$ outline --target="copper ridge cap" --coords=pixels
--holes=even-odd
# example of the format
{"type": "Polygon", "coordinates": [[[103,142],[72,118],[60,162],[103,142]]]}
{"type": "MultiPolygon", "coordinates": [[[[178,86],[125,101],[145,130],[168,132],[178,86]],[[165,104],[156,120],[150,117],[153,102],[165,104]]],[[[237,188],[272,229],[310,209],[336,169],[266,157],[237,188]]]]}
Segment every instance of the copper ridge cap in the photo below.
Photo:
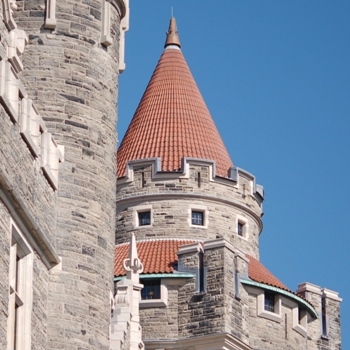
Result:
{"type": "Polygon", "coordinates": [[[174,45],[179,47],[180,49],[181,47],[180,41],[177,29],[176,21],[175,17],[172,17],[170,20],[169,28],[167,34],[166,41],[164,47],[165,48],[169,46],[170,45],[174,45]]]}

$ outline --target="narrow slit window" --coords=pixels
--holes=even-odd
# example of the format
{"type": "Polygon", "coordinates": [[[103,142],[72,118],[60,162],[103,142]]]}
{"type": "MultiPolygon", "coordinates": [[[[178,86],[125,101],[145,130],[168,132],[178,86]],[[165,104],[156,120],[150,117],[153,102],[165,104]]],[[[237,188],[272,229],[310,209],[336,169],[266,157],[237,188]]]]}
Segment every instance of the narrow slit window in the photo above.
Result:
{"type": "Polygon", "coordinates": [[[244,224],[242,222],[238,222],[237,231],[238,235],[243,237],[244,229],[244,224]]]}
{"type": "Polygon", "coordinates": [[[275,312],[275,295],[271,293],[265,292],[265,298],[264,309],[267,311],[271,312],[275,312]]]}

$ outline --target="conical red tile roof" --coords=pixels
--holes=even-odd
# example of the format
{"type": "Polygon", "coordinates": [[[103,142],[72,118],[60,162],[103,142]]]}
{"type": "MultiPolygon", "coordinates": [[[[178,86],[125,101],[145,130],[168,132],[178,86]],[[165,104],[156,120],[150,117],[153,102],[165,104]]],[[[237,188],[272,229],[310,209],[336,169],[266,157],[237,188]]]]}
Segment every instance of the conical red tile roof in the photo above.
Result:
{"type": "Polygon", "coordinates": [[[118,171],[118,177],[126,176],[126,161],[157,157],[161,158],[163,171],[170,171],[179,170],[181,166],[181,158],[188,157],[212,160],[216,161],[216,175],[227,177],[229,169],[233,164],[211,116],[180,49],[175,45],[168,45],[164,51],[159,61],[136,111],[117,153],[118,171]]]}

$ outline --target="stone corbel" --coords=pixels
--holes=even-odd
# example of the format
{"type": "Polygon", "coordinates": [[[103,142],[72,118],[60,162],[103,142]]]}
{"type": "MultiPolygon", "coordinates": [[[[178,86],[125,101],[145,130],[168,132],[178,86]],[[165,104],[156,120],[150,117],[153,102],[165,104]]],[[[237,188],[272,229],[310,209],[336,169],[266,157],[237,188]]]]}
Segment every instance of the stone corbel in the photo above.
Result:
{"type": "Polygon", "coordinates": [[[16,72],[8,60],[2,60],[0,63],[0,100],[3,106],[8,113],[12,121],[15,123],[18,121],[18,115],[19,93],[19,80],[16,72]]]}
{"type": "Polygon", "coordinates": [[[15,29],[10,32],[9,39],[8,54],[8,58],[17,73],[21,72],[23,69],[23,65],[19,57],[24,51],[26,44],[28,44],[28,38],[26,34],[23,30],[17,29],[15,29]]]}
{"type": "Polygon", "coordinates": [[[35,107],[32,100],[28,98],[23,98],[20,118],[20,131],[23,138],[26,143],[31,151],[34,157],[39,157],[41,150],[40,148],[41,136],[42,133],[46,132],[46,128],[42,119],[35,107]]]}
{"type": "Polygon", "coordinates": [[[54,190],[57,190],[58,186],[58,181],[59,163],[63,161],[63,151],[64,151],[63,147],[58,146],[52,137],[51,133],[45,132],[41,134],[41,167],[43,171],[54,190]]]}
{"type": "Polygon", "coordinates": [[[3,9],[3,20],[8,30],[10,31],[17,28],[16,22],[14,20],[12,16],[13,9],[16,9],[17,7],[15,0],[4,0],[2,1],[3,9]]]}
{"type": "Polygon", "coordinates": [[[113,43],[112,38],[110,34],[110,30],[111,24],[110,25],[111,9],[111,4],[107,0],[103,0],[102,3],[102,13],[101,34],[101,44],[105,46],[109,46],[113,43]]]}
{"type": "Polygon", "coordinates": [[[56,17],[56,0],[46,0],[46,14],[44,27],[48,29],[55,29],[56,27],[57,22],[56,17]]]}

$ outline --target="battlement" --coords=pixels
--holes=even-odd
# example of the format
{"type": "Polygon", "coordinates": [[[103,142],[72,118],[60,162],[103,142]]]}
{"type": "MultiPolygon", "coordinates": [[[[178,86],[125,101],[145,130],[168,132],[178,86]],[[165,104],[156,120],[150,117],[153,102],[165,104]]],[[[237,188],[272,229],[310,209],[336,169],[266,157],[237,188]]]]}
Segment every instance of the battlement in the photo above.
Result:
{"type": "Polygon", "coordinates": [[[246,252],[258,258],[259,235],[262,230],[261,215],[262,217],[263,187],[256,184],[255,176],[238,167],[230,170],[231,178],[227,178],[216,176],[216,166],[215,161],[195,158],[183,158],[181,168],[177,171],[167,172],[161,171],[161,160],[156,158],[128,162],[126,176],[117,180],[117,214],[118,226],[117,243],[127,242],[130,232],[135,232],[137,239],[164,238],[173,238],[177,237],[199,239],[214,239],[218,236],[222,236],[229,242],[246,252]],[[139,218],[142,213],[149,213],[149,225],[140,225],[139,218]]]}

